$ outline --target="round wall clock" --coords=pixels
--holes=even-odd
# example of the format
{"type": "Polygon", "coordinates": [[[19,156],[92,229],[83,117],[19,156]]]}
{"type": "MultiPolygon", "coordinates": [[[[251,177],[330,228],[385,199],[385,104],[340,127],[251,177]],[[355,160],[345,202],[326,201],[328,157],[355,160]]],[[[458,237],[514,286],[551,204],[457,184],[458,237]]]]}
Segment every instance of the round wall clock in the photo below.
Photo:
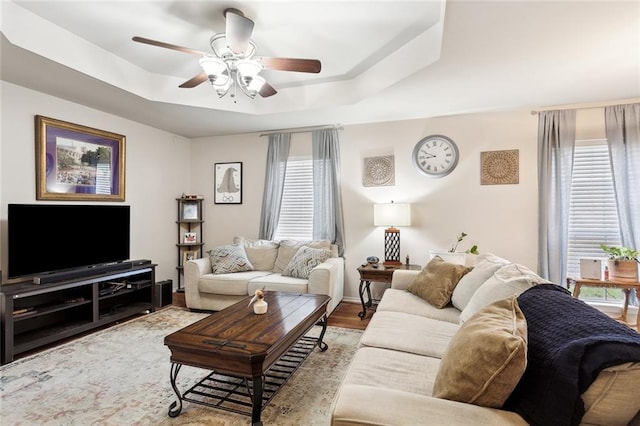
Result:
{"type": "Polygon", "coordinates": [[[427,176],[434,177],[442,177],[447,175],[454,170],[458,162],[459,154],[457,146],[453,140],[443,135],[431,135],[424,138],[417,143],[413,151],[413,162],[418,171],[427,176]]]}

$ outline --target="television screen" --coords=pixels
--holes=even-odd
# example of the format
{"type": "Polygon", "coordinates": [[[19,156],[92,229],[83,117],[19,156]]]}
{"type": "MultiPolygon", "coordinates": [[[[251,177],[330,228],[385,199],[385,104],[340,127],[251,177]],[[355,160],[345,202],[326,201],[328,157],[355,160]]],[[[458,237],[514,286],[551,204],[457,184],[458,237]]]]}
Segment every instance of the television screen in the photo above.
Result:
{"type": "Polygon", "coordinates": [[[130,255],[130,206],[96,205],[9,204],[8,209],[8,277],[13,278],[41,273],[128,260],[130,255]]]}

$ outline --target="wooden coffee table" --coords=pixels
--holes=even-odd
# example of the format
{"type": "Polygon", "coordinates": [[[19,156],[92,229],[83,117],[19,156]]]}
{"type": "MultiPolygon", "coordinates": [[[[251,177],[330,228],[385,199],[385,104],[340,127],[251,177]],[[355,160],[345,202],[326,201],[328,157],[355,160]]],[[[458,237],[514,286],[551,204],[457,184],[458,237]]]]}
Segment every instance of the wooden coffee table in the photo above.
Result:
{"type": "Polygon", "coordinates": [[[261,425],[261,411],[285,382],[316,346],[325,351],[328,347],[323,341],[327,325],[326,311],[330,297],[324,295],[275,292],[265,292],[265,299],[268,304],[268,313],[257,316],[248,305],[250,297],[165,337],[164,342],[171,352],[171,385],[179,400],[170,405],[168,416],[173,417],[180,415],[183,400],[252,416],[253,425],[261,425]],[[178,374],[183,364],[213,371],[197,384],[181,394],[176,383],[178,374]],[[304,335],[316,324],[323,326],[317,338],[309,338],[304,335]]]}

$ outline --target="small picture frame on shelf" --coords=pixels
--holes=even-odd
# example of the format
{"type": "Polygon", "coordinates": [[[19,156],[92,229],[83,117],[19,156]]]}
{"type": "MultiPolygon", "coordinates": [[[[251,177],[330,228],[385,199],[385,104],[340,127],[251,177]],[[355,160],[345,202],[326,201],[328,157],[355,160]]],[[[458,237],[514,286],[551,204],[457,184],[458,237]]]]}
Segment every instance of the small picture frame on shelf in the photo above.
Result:
{"type": "Polygon", "coordinates": [[[183,267],[185,265],[187,261],[197,259],[198,257],[198,250],[187,250],[183,252],[182,263],[183,267]]]}
{"type": "Polygon", "coordinates": [[[199,220],[198,213],[198,202],[183,202],[182,205],[181,216],[181,220],[199,220]]]}
{"type": "Polygon", "coordinates": [[[184,235],[184,243],[187,244],[197,243],[197,234],[194,232],[186,232],[184,235]]]}

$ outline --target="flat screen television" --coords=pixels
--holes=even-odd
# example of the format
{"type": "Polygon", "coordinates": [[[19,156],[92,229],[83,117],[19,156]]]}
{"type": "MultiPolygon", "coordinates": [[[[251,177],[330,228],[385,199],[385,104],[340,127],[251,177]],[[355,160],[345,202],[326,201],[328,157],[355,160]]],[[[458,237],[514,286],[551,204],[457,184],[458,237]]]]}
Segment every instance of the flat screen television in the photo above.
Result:
{"type": "Polygon", "coordinates": [[[8,204],[8,278],[37,275],[43,273],[84,267],[128,260],[130,255],[130,206],[100,205],[13,204],[8,204]]]}

